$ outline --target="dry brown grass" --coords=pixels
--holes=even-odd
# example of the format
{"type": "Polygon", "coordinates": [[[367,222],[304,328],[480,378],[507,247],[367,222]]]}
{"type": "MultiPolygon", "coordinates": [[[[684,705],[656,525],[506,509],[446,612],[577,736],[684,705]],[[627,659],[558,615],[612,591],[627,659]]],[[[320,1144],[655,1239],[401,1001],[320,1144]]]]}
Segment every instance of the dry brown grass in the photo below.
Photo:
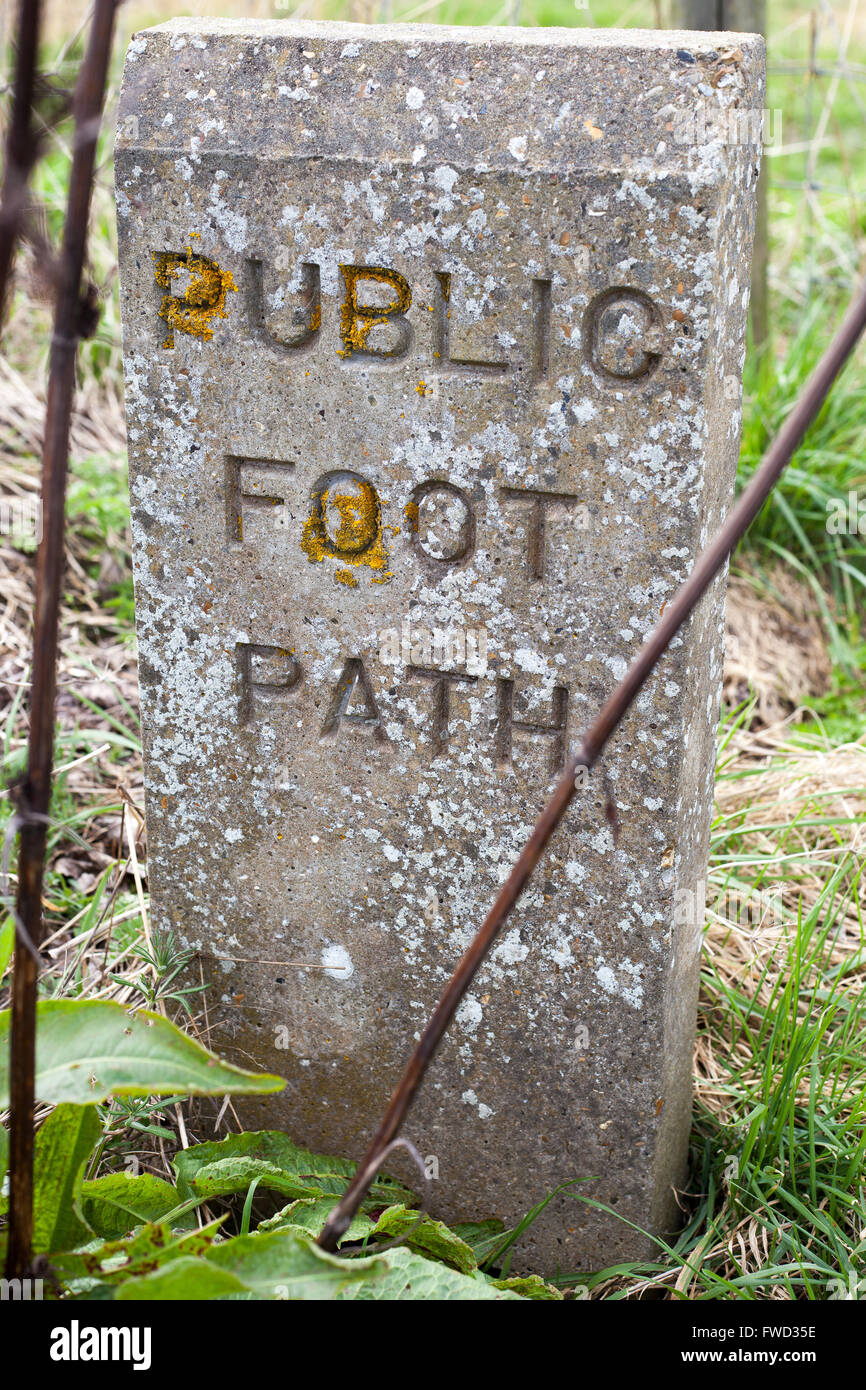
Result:
{"type": "Polygon", "coordinates": [[[824,638],[824,632],[811,592],[780,565],[764,576],[734,573],[729,580],[727,599],[726,650],[723,691],[726,704],[737,705],[752,694],[757,696],[755,715],[764,725],[771,725],[828,691],[833,671],[824,638]]]}
{"type": "MultiPolygon", "coordinates": [[[[732,913],[725,916],[727,868],[720,853],[709,877],[705,949],[719,980],[750,998],[756,1015],[771,1010],[781,973],[788,970],[799,917],[808,918],[840,866],[860,859],[866,846],[866,738],[838,747],[816,736],[811,747],[805,747],[792,718],[769,728],[746,730],[733,735],[725,768],[716,785],[717,829],[735,828],[737,854],[750,857],[754,868],[742,870],[748,882],[757,866],[767,870],[758,890],[744,901],[755,909],[751,921],[743,910],[744,900],[733,894],[732,913]],[[722,911],[714,910],[712,899],[718,894],[722,911]]],[[[705,1016],[694,1055],[697,1095],[706,1108],[723,1119],[730,1101],[728,1081],[733,1068],[747,1086],[756,1060],[744,1039],[733,1040],[729,1026],[719,1027],[719,1018],[705,1016]]],[[[866,983],[863,912],[866,907],[866,882],[861,882],[839,913],[820,968],[845,970],[847,991],[859,993],[866,983]]],[[[804,1017],[809,1006],[805,995],[797,1001],[798,1013],[804,1017]]]]}

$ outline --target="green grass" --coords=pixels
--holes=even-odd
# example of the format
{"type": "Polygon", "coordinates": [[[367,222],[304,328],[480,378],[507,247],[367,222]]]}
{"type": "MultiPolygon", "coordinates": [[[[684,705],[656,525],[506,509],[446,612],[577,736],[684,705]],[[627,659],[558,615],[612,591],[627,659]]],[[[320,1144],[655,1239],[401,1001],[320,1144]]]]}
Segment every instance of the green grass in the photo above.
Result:
{"type": "MultiPolygon", "coordinates": [[[[864,652],[860,636],[866,581],[866,537],[859,534],[834,534],[827,527],[834,503],[854,492],[866,501],[866,386],[861,359],[850,361],[778,485],[749,532],[744,549],[755,564],[769,566],[778,558],[811,588],[831,640],[834,663],[849,673],[862,669],[864,652]]],[[[828,340],[828,300],[817,296],[794,327],[781,356],[759,363],[752,356],[747,365],[739,485],[746,483],[792,407],[828,340]]]]}
{"type": "Polygon", "coordinates": [[[132,637],[135,616],[133,585],[130,561],[128,477],[125,460],[99,456],[75,462],[72,467],[67,496],[67,523],[85,549],[84,563],[95,583],[100,583],[103,563],[108,556],[114,561],[113,574],[102,586],[101,601],[104,608],[114,615],[119,631],[132,637]]]}

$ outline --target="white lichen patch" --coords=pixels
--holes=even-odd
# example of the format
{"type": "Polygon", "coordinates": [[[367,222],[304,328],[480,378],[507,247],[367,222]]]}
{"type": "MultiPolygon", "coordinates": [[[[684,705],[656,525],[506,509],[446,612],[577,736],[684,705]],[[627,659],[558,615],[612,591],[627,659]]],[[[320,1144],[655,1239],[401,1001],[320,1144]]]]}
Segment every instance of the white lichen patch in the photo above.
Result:
{"type": "Polygon", "coordinates": [[[322,948],[321,959],[325,975],[341,981],[347,981],[354,973],[354,966],[350,955],[345,946],[337,943],[329,943],[322,948]]]}

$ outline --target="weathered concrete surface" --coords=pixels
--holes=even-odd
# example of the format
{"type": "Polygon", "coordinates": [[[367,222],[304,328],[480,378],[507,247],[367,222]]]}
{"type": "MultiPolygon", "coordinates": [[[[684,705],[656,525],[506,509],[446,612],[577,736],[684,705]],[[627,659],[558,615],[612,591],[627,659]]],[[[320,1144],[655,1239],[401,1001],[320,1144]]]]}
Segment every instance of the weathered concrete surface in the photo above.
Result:
{"type": "MultiPolygon", "coordinates": [[[[156,920],[204,953],[215,1042],[290,1078],[287,1091],[251,1116],[322,1149],[360,1157],[415,1036],[523,843],[567,746],[615,682],[725,510],[734,478],[757,146],[722,134],[716,117],[761,108],[763,45],[747,36],[176,21],[135,37],[127,55],[116,160],[150,856],[156,920]],[[451,633],[451,652],[431,650],[423,629],[451,633]]],[[[580,793],[542,868],[464,1004],[411,1117],[410,1136],[438,1165],[438,1209],[452,1218],[515,1217],[570,1178],[632,1221],[662,1230],[672,1222],[671,1186],[684,1176],[701,907],[692,897],[705,865],[722,648],[723,584],[714,587],[615,737],[604,766],[620,829],[614,842],[600,775],[580,793]]],[[[517,1265],[544,1271],[597,1267],[645,1249],[632,1230],[563,1196],[551,1203],[520,1248],[517,1265]]]]}

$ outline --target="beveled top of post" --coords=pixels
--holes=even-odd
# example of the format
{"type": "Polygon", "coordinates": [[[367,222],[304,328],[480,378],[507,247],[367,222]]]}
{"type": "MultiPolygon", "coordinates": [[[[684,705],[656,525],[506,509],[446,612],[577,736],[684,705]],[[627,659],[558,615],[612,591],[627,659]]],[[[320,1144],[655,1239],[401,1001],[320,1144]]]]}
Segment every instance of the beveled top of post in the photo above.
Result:
{"type": "Polygon", "coordinates": [[[716,150],[708,170],[706,148],[686,148],[671,139],[672,122],[685,110],[721,111],[763,105],[764,40],[758,35],[686,31],[383,25],[313,21],[178,18],[135,34],[127,51],[120,113],[118,147],[250,154],[262,158],[322,157],[417,163],[421,158],[482,169],[532,170],[633,168],[637,174],[673,170],[718,178],[728,165],[725,150],[716,150]]]}
{"type": "Polygon", "coordinates": [[[237,36],[258,38],[303,37],[337,41],[447,43],[479,45],[604,48],[641,50],[652,49],[667,50],[684,48],[696,55],[763,41],[762,36],[728,31],[694,31],[567,27],[474,26],[398,23],[381,25],[332,21],[196,17],[180,17],[165,21],[141,33],[160,33],[231,37],[237,36]]]}

